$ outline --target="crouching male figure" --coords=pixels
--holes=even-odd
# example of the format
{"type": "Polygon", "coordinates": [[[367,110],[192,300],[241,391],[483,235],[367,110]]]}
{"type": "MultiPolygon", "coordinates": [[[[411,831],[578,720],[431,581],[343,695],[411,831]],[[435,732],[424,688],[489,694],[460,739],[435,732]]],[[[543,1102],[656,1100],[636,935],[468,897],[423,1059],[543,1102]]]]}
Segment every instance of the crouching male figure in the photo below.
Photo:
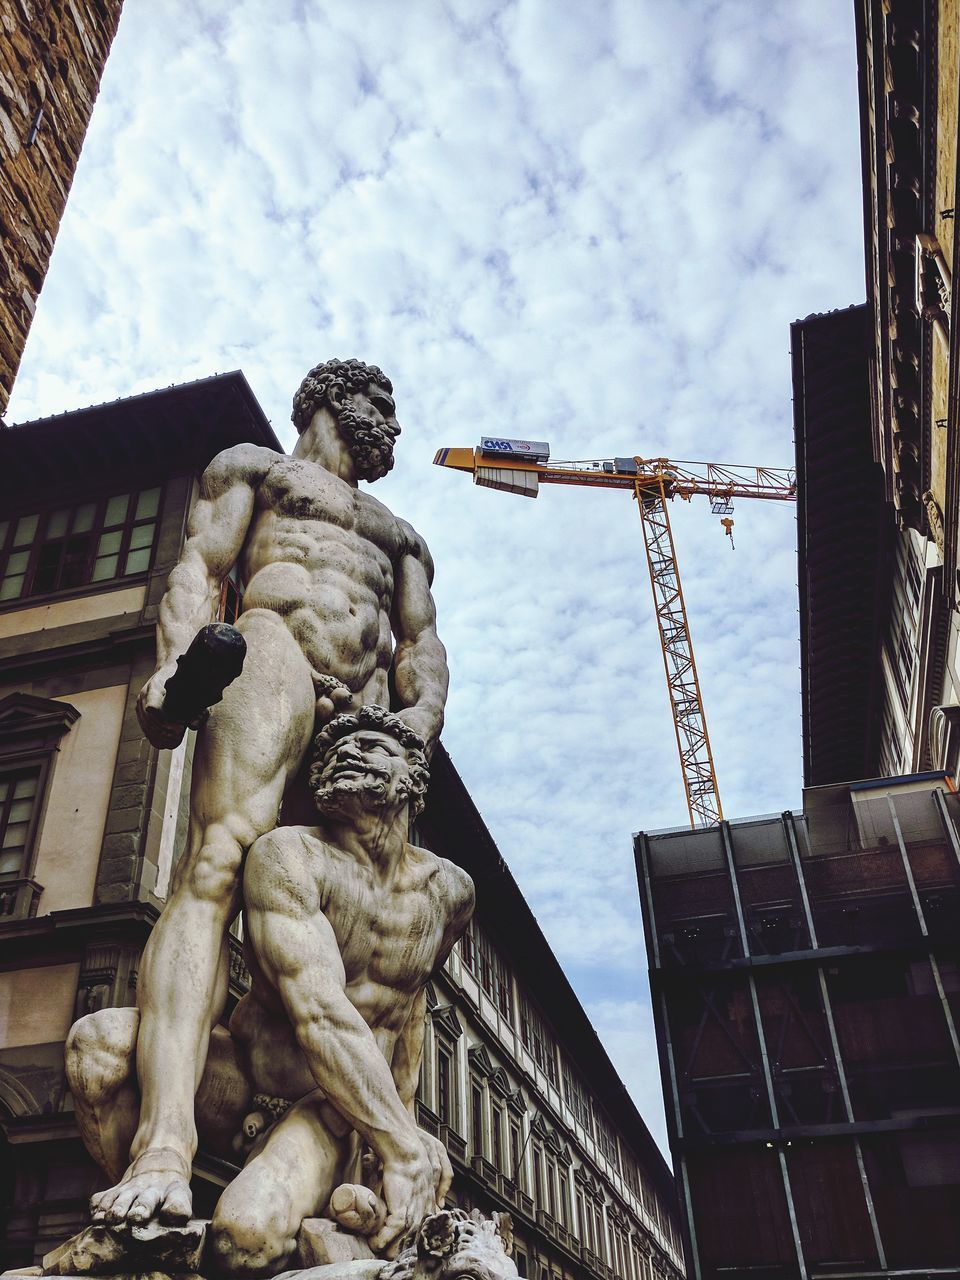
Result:
{"type": "MultiPolygon", "coordinates": [[[[318,755],[310,777],[324,826],[279,828],[259,838],[248,853],[243,882],[246,949],[252,988],[235,1009],[229,1035],[215,1031],[198,1097],[200,1132],[237,1132],[255,1094],[279,1104],[280,1118],[259,1135],[243,1169],[222,1195],[210,1227],[214,1265],[227,1275],[271,1276],[289,1261],[302,1220],[328,1212],[368,1239],[376,1253],[391,1254],[403,1235],[441,1205],[452,1174],[442,1145],[417,1127],[413,1111],[423,1045],[425,985],[465,928],[475,904],[472,881],[461,868],[406,841],[410,816],[421,808],[428,772],[421,740],[398,716],[372,705],[333,719],[316,737],[318,755]],[[361,1143],[379,1166],[366,1186],[356,1185],[361,1143]]],[[[135,1125],[137,1010],[113,1009],[90,1015],[75,1025],[67,1044],[67,1068],[84,1140],[110,1174],[135,1125]]],[[[132,1214],[120,1184],[98,1215],[108,1222],[148,1217],[146,1211],[132,1214]]]]}

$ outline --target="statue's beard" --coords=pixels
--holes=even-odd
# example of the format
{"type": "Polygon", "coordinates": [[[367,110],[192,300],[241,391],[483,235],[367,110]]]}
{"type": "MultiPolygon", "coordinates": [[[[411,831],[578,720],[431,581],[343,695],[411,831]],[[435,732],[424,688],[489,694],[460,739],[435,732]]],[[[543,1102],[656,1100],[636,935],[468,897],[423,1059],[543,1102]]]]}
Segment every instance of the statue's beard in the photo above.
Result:
{"type": "Polygon", "coordinates": [[[381,426],[362,414],[351,405],[343,403],[337,417],[337,428],[345,442],[353,460],[358,478],[369,481],[383,478],[394,466],[393,446],[395,438],[381,426]]]}
{"type": "MultiPolygon", "coordinates": [[[[358,776],[339,776],[335,773],[327,780],[322,779],[314,791],[314,800],[317,811],[326,816],[348,816],[355,812],[359,797],[360,807],[369,811],[387,807],[389,799],[389,779],[373,777],[369,774],[358,776]]],[[[404,779],[400,779],[394,789],[393,802],[402,805],[410,796],[410,784],[404,779]]]]}

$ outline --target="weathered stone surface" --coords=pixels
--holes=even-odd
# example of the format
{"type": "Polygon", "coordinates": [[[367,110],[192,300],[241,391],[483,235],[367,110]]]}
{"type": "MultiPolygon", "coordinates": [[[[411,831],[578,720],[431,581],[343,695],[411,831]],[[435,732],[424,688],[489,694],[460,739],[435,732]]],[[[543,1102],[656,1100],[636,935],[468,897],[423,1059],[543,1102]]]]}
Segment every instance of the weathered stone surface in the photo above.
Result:
{"type": "Polygon", "coordinates": [[[368,1260],[350,1260],[342,1262],[325,1264],[301,1270],[292,1270],[281,1273],[275,1280],[379,1280],[387,1264],[378,1258],[368,1260]]]}
{"type": "Polygon", "coordinates": [[[306,1268],[322,1266],[329,1264],[365,1259],[372,1259],[374,1255],[367,1242],[363,1237],[351,1234],[342,1230],[337,1223],[325,1218],[309,1218],[304,1220],[297,1238],[297,1260],[300,1266],[306,1268]]]}
{"type": "MultiPolygon", "coordinates": [[[[208,1280],[198,1273],[172,1273],[165,1271],[147,1271],[145,1272],[120,1272],[107,1276],[98,1276],[96,1280],[208,1280]]],[[[6,1272],[1,1275],[19,1276],[40,1276],[44,1274],[41,1268],[35,1268],[28,1271],[20,1272],[6,1272]]],[[[62,1280],[76,1280],[76,1277],[63,1277],[62,1280]]],[[[58,1280],[58,1277],[52,1277],[51,1280],[58,1280]]]]}
{"type": "Polygon", "coordinates": [[[108,1276],[120,1273],[141,1275],[156,1272],[170,1276],[198,1272],[207,1224],[201,1220],[193,1220],[181,1227],[167,1226],[154,1222],[139,1225],[126,1222],[116,1225],[94,1223],[43,1258],[43,1275],[108,1276]]]}
{"type": "Polygon", "coordinates": [[[70,4],[44,5],[42,15],[20,0],[0,0],[0,24],[5,34],[0,44],[0,163],[4,176],[0,189],[0,410],[5,408],[21,356],[98,89],[102,72],[118,24],[122,0],[72,0],[70,4]]]}
{"type": "MultiPolygon", "coordinates": [[[[453,1172],[438,1138],[418,1129],[412,1111],[423,1046],[426,983],[466,925],[473,910],[473,885],[462,869],[407,841],[427,788],[429,754],[440,732],[448,681],[445,653],[436,633],[429,554],[416,532],[358,487],[389,472],[398,432],[391,385],[380,370],[357,361],[327,361],[310,370],[293,401],[300,440],[292,458],[247,444],[219,455],[207,468],[180,562],[170,577],[157,630],[158,667],[124,717],[121,751],[143,732],[156,749],[176,748],[185,736],[187,712],[170,708],[168,681],[213,608],[233,563],[246,565],[246,608],[236,619],[247,648],[245,666],[197,727],[189,838],[173,893],[147,945],[134,1009],[104,1009],[78,1021],[67,1040],[65,1060],[78,1122],[88,1148],[116,1185],[92,1197],[94,1220],[189,1215],[193,1119],[215,1153],[244,1165],[221,1196],[210,1223],[204,1268],[219,1275],[272,1276],[288,1264],[297,1233],[304,1259],[318,1266],[357,1266],[385,1253],[442,1203],[453,1172]],[[255,975],[225,1030],[209,1031],[225,931],[241,895],[255,975]],[[323,825],[273,828],[288,783],[295,779],[322,815],[323,825]],[[320,1210],[340,1225],[307,1223],[320,1210]]],[[[126,777],[115,788],[103,842],[98,901],[130,884],[129,863],[142,857],[139,779],[126,777]]],[[[122,1251],[136,1237],[97,1227],[78,1242],[86,1273],[157,1268],[122,1251]]]]}

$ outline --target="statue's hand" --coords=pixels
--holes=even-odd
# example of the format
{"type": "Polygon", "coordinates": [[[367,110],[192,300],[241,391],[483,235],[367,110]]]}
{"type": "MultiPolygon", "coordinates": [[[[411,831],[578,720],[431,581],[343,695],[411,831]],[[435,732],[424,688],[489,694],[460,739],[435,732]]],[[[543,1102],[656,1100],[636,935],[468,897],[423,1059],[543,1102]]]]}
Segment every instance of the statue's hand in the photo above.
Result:
{"type": "Polygon", "coordinates": [[[445,1146],[441,1141],[425,1130],[419,1129],[419,1136],[430,1162],[434,1181],[436,1204],[438,1208],[442,1208],[453,1179],[453,1172],[445,1146]]]}
{"type": "Polygon", "coordinates": [[[159,669],[144,685],[139,695],[137,703],[137,716],[146,738],[156,747],[170,749],[177,747],[182,740],[188,725],[167,720],[161,712],[165,695],[165,687],[167,680],[178,670],[175,662],[159,669]]]}
{"type": "Polygon", "coordinates": [[[383,1253],[388,1257],[394,1256],[401,1239],[412,1228],[420,1223],[425,1216],[436,1211],[436,1185],[432,1165],[423,1145],[418,1144],[418,1150],[406,1158],[384,1160],[381,1196],[387,1208],[387,1218],[379,1232],[370,1239],[371,1248],[378,1253],[383,1253]]]}

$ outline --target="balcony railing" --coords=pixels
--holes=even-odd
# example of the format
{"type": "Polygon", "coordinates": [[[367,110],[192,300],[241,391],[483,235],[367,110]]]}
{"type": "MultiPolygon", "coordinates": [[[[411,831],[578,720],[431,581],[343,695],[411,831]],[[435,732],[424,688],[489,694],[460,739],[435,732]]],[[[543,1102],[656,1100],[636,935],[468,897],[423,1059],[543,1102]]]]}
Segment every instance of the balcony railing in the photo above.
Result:
{"type": "Polygon", "coordinates": [[[498,1187],[499,1180],[497,1168],[482,1155],[474,1155],[471,1159],[470,1164],[476,1174],[488,1185],[495,1188],[498,1187]]]}
{"type": "Polygon", "coordinates": [[[455,1158],[462,1164],[467,1164],[467,1145],[465,1139],[448,1124],[440,1124],[439,1137],[451,1158],[455,1158]]]}
{"type": "Polygon", "coordinates": [[[557,1239],[557,1229],[558,1225],[555,1219],[549,1213],[544,1210],[538,1210],[536,1215],[538,1224],[543,1231],[553,1239],[557,1239]]]}

